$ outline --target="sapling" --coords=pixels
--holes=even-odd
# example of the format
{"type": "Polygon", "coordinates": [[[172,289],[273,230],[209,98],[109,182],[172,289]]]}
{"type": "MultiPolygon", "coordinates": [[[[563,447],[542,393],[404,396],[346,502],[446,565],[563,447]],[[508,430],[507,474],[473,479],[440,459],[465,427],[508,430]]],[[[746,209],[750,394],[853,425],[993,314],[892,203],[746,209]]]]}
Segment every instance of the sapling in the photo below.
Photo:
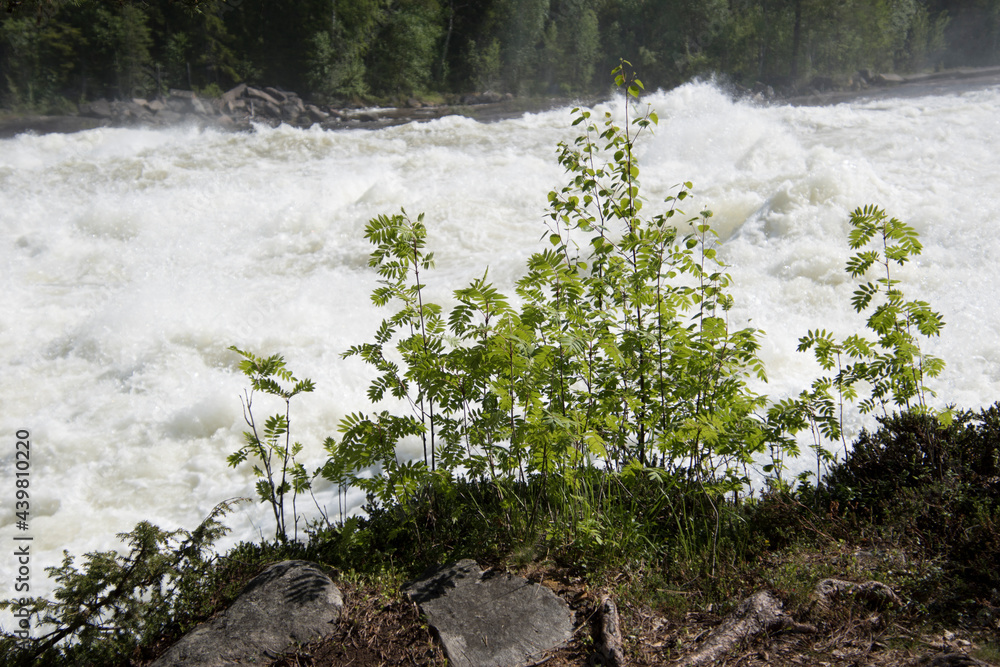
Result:
{"type": "Polygon", "coordinates": [[[251,389],[241,397],[244,419],[250,430],[244,432],[244,444],[226,460],[234,468],[252,456],[260,463],[252,468],[257,479],[256,490],[260,501],[270,503],[276,523],[275,539],[283,542],[288,540],[285,498],[291,492],[293,522],[296,540],[298,521],[296,502],[298,494],[310,490],[311,480],[304,467],[294,459],[302,451],[302,444],[290,440],[290,400],[298,394],[312,392],[315,384],[309,379],[299,380],[286,368],[283,357],[277,354],[263,359],[232,345],[229,349],[241,355],[240,369],[251,382],[251,389]],[[257,422],[252,409],[253,397],[256,391],[280,398],[285,404],[284,414],[277,413],[267,418],[262,428],[257,422]],[[278,380],[291,385],[283,387],[278,380]]]}
{"type": "Polygon", "coordinates": [[[944,325],[943,318],[924,301],[906,299],[894,270],[920,254],[922,247],[915,229],[895,218],[889,218],[883,209],[870,205],[852,211],[850,220],[849,247],[857,252],[848,259],[845,270],[853,278],[862,278],[852,297],[852,306],[857,313],[869,312],[865,325],[875,338],[856,334],[839,341],[827,330],[811,330],[799,340],[798,351],[812,350],[822,369],[836,374],[815,379],[811,391],[803,391],[798,401],[784,407],[799,411],[814,431],[814,448],[821,457],[820,434],[831,440],[844,439],[843,402],[857,400],[860,387],[868,386],[871,392],[859,402],[859,409],[864,415],[879,409],[887,416],[890,404],[898,410],[937,415],[944,422],[950,418],[950,411],[934,411],[927,405],[927,398],[936,394],[925,385],[926,378],[937,377],[944,368],[944,361],[922,351],[918,336],[929,337],[939,335],[944,325]],[[874,280],[864,279],[871,270],[878,272],[874,280]]]}

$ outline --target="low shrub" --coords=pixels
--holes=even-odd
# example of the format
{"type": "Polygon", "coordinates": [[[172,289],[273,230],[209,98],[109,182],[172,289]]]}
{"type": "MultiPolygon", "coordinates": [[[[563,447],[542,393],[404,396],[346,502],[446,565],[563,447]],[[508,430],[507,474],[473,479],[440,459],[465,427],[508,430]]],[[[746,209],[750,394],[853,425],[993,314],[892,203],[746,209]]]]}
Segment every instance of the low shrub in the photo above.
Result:
{"type": "Polygon", "coordinates": [[[1000,588],[1000,512],[1000,402],[978,412],[962,410],[946,427],[927,414],[911,413],[897,414],[881,418],[878,430],[861,433],[846,460],[832,467],[822,484],[822,493],[845,516],[859,524],[870,526],[872,533],[905,545],[923,558],[941,561],[943,578],[934,594],[938,599],[937,604],[946,606],[981,596],[983,592],[1000,588]]]}

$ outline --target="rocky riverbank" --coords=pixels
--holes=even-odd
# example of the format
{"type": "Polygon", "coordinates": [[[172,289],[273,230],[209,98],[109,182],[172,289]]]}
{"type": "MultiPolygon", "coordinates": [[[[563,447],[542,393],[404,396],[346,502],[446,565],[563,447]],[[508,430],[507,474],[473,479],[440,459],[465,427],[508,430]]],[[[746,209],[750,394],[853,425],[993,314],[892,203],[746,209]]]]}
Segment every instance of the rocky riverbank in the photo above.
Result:
{"type": "Polygon", "coordinates": [[[978,86],[1000,85],[1000,66],[979,68],[963,68],[904,75],[874,72],[870,70],[862,70],[843,80],[836,80],[830,77],[816,77],[806,85],[784,91],[779,97],[783,102],[797,106],[824,106],[864,99],[912,97],[935,94],[945,94],[978,86]]]}
{"type": "MultiPolygon", "coordinates": [[[[182,124],[236,131],[248,131],[256,124],[276,126],[283,123],[302,128],[317,126],[327,129],[374,129],[457,114],[485,121],[499,120],[581,101],[558,98],[521,98],[489,92],[453,96],[442,103],[429,103],[412,97],[398,107],[340,107],[307,103],[296,93],[272,87],[257,88],[241,83],[218,98],[201,97],[192,91],[171,89],[165,96],[155,99],[97,100],[79,105],[78,113],[56,116],[0,115],[0,140],[28,132],[39,134],[69,133],[101,127],[164,127],[182,124]]],[[[816,76],[808,84],[776,90],[770,86],[760,84],[751,89],[734,86],[734,94],[763,103],[783,103],[814,106],[834,104],[860,99],[940,94],[975,86],[1000,85],[1000,67],[966,68],[906,75],[879,73],[866,70],[842,80],[816,76]]]]}
{"type": "Polygon", "coordinates": [[[166,96],[154,99],[107,100],[101,99],[81,104],[76,115],[46,116],[0,116],[0,138],[9,138],[22,133],[68,133],[101,127],[164,127],[182,124],[236,131],[250,130],[256,124],[276,126],[282,123],[302,128],[317,126],[327,129],[377,129],[414,121],[423,121],[454,114],[464,115],[487,121],[519,116],[527,111],[540,111],[570,101],[555,99],[523,99],[491,92],[468,94],[454,97],[441,104],[430,104],[412,97],[399,107],[338,107],[306,103],[298,94],[272,87],[257,88],[241,83],[218,98],[201,97],[192,91],[171,89],[166,96]]]}

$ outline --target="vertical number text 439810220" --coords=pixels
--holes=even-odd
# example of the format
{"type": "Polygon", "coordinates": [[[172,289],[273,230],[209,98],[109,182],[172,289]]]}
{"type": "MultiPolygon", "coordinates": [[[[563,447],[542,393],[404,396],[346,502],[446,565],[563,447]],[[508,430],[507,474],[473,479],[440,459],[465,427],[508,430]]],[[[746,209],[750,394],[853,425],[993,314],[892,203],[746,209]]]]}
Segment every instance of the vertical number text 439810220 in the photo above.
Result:
{"type": "MultiPolygon", "coordinates": [[[[14,590],[23,602],[30,592],[31,584],[30,576],[31,548],[32,537],[29,532],[30,526],[30,475],[31,471],[30,448],[30,432],[26,429],[21,429],[16,432],[13,499],[15,511],[15,524],[17,531],[14,537],[13,559],[15,559],[14,590]]],[[[14,614],[18,627],[14,633],[26,638],[29,632],[27,615],[22,603],[20,608],[15,607],[14,614]]]]}

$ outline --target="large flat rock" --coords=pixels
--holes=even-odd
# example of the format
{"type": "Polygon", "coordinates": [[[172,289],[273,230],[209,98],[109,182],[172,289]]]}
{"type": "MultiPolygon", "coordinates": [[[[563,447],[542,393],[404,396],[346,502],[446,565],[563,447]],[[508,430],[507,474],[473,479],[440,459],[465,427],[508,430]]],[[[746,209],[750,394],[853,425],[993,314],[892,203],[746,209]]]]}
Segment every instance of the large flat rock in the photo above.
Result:
{"type": "Polygon", "coordinates": [[[277,657],[295,645],[321,639],[331,633],[343,607],[341,594],[330,578],[314,564],[303,561],[284,561],[271,566],[251,581],[227,610],[217,617],[199,626],[187,634],[155,662],[152,667],[221,667],[227,665],[252,663],[269,664],[277,657]]]}
{"type": "Polygon", "coordinates": [[[464,560],[426,573],[420,580],[409,585],[404,591],[419,607],[439,636],[450,664],[459,667],[516,667],[534,662],[545,652],[557,648],[571,638],[573,631],[573,618],[567,604],[550,590],[520,577],[507,574],[485,574],[473,560],[464,560]]]}

